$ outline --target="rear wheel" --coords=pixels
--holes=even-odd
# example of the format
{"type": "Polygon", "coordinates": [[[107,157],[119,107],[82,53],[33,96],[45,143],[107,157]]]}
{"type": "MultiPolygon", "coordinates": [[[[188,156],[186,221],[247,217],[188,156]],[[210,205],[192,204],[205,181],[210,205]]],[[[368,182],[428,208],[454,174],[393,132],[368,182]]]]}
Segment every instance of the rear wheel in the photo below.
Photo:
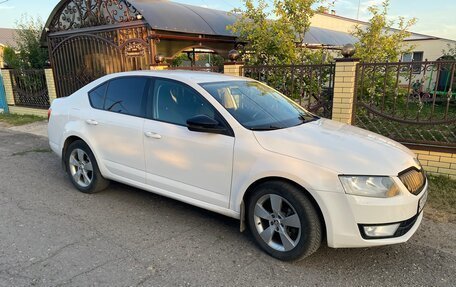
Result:
{"type": "Polygon", "coordinates": [[[80,191],[86,193],[94,193],[103,190],[109,185],[109,181],[104,178],[101,174],[94,156],[87,144],[80,140],[70,143],[65,156],[65,160],[67,171],[74,186],[80,191]]]}
{"type": "Polygon", "coordinates": [[[316,251],[319,247],[322,240],[321,223],[317,212],[311,202],[303,192],[291,184],[284,182],[275,181],[264,183],[257,187],[248,202],[248,220],[249,228],[258,245],[270,255],[281,260],[289,261],[303,259],[316,251]]]}

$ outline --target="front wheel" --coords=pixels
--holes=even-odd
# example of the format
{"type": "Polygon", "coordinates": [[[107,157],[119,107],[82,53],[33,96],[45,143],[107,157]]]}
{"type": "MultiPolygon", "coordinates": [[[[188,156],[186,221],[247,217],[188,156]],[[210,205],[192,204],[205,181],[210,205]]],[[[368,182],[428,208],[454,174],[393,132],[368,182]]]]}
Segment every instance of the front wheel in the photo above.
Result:
{"type": "Polygon", "coordinates": [[[101,174],[94,156],[91,150],[85,142],[79,140],[70,144],[65,155],[65,160],[67,171],[74,186],[80,191],[86,193],[94,193],[103,190],[109,185],[109,181],[104,178],[101,174]]]}
{"type": "Polygon", "coordinates": [[[318,214],[313,205],[303,192],[291,184],[284,182],[273,181],[264,183],[257,187],[248,202],[248,208],[247,212],[249,228],[257,244],[265,251],[272,256],[281,260],[287,261],[303,259],[316,251],[320,246],[322,239],[321,223],[318,214]]]}

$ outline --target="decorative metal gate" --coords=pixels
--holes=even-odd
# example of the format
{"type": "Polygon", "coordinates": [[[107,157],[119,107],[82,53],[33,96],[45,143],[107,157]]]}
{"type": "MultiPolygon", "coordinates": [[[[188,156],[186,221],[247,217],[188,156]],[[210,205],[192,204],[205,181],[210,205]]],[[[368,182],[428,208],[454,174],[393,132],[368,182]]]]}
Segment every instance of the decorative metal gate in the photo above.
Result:
{"type": "Polygon", "coordinates": [[[334,91],[334,82],[335,64],[323,64],[319,65],[299,65],[243,66],[241,72],[243,75],[265,83],[276,89],[294,100],[309,111],[326,118],[331,118],[332,112],[332,107],[334,91]]]}
{"type": "Polygon", "coordinates": [[[440,61],[428,62],[421,62],[373,63],[360,63],[357,68],[355,118],[355,125],[370,130],[411,146],[425,146],[439,149],[456,150],[456,93],[454,93],[456,61],[440,61]]]}
{"type": "Polygon", "coordinates": [[[149,69],[151,61],[151,47],[149,38],[150,30],[141,19],[139,12],[125,0],[93,0],[89,1],[73,0],[67,3],[49,24],[48,46],[49,46],[51,63],[54,69],[54,74],[56,82],[57,96],[62,97],[67,96],[88,83],[104,75],[117,72],[149,69]]]}

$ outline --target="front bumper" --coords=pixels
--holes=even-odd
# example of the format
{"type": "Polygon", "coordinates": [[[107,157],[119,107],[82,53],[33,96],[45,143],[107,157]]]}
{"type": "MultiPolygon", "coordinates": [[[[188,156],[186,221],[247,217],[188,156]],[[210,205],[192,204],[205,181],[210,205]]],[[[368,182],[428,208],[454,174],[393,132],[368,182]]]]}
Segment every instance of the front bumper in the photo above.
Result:
{"type": "Polygon", "coordinates": [[[428,185],[427,181],[421,192],[417,195],[411,194],[400,181],[397,177],[397,183],[401,188],[401,195],[391,198],[376,198],[357,196],[339,193],[323,192],[318,193],[325,207],[323,211],[326,225],[328,246],[336,248],[361,247],[377,246],[402,243],[407,241],[417,230],[422,220],[423,212],[418,207],[420,199],[427,194],[428,185]],[[367,236],[364,232],[364,226],[381,225],[393,224],[399,222],[399,227],[393,235],[376,238],[367,236]]]}

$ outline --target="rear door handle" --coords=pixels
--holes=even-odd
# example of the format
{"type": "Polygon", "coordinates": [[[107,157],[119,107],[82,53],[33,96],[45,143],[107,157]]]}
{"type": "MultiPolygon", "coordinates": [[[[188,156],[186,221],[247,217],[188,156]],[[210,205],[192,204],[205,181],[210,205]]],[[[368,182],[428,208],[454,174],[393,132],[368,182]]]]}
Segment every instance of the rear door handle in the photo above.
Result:
{"type": "Polygon", "coordinates": [[[90,125],[98,125],[98,122],[92,119],[88,119],[87,121],[86,119],[86,123],[90,125]]]}
{"type": "Polygon", "coordinates": [[[146,132],[144,133],[146,137],[156,139],[160,139],[162,138],[161,135],[158,134],[153,132],[147,131],[149,132],[146,132]]]}

